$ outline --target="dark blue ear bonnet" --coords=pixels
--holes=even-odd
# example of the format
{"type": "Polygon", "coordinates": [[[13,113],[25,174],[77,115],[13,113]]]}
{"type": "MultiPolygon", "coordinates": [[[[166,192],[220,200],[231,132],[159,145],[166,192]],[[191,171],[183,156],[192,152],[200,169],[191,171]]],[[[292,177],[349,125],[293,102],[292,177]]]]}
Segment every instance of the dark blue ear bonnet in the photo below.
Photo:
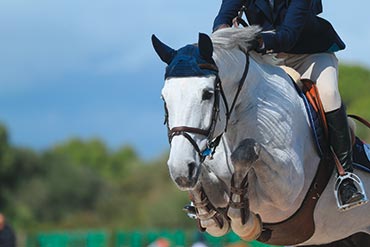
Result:
{"type": "Polygon", "coordinates": [[[188,45],[176,51],[176,54],[170,63],[166,68],[165,78],[172,77],[185,77],[202,76],[217,75],[217,71],[210,69],[200,68],[199,64],[200,65],[208,64],[215,65],[215,63],[212,58],[212,62],[201,57],[198,46],[193,45],[188,45]]]}

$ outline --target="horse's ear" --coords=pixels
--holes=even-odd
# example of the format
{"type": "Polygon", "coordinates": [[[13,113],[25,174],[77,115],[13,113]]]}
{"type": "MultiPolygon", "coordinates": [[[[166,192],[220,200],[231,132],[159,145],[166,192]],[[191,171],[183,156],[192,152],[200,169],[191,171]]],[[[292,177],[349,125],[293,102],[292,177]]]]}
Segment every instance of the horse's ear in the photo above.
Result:
{"type": "Polygon", "coordinates": [[[176,53],[176,51],[163,43],[153,34],[152,37],[151,36],[153,46],[156,52],[163,62],[170,64],[172,60],[176,53]]]}
{"type": "Polygon", "coordinates": [[[210,38],[207,34],[201,33],[199,33],[199,38],[198,42],[199,50],[201,56],[208,61],[213,61],[212,57],[213,51],[213,46],[212,42],[210,38]]]}

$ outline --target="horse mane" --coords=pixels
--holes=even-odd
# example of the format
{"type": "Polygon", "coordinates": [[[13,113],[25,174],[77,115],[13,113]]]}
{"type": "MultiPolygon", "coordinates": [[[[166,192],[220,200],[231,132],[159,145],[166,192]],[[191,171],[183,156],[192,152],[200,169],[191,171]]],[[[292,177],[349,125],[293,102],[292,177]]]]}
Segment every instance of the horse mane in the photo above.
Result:
{"type": "Polygon", "coordinates": [[[214,46],[216,53],[219,48],[226,51],[230,51],[234,49],[238,49],[246,53],[249,53],[254,59],[260,63],[266,63],[270,64],[275,65],[277,64],[278,60],[271,55],[262,55],[254,51],[249,51],[253,44],[252,43],[261,32],[262,28],[256,25],[252,25],[244,28],[226,28],[220,29],[215,32],[211,35],[212,42],[214,46]]]}
{"type": "Polygon", "coordinates": [[[259,26],[252,26],[245,28],[226,28],[220,29],[213,33],[211,37],[213,44],[216,49],[219,48],[223,49],[230,50],[234,48],[238,48],[244,52],[247,52],[252,45],[251,41],[252,42],[257,36],[260,33],[261,29],[259,26]]]}

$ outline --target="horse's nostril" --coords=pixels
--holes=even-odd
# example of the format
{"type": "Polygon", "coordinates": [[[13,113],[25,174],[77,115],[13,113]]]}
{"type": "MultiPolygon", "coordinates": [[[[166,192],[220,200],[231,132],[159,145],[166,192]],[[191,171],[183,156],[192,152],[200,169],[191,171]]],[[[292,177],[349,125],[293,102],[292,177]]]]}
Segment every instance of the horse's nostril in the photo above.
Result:
{"type": "Polygon", "coordinates": [[[194,162],[190,162],[189,164],[188,162],[189,175],[189,179],[192,179],[195,175],[196,167],[196,163],[194,162]]]}

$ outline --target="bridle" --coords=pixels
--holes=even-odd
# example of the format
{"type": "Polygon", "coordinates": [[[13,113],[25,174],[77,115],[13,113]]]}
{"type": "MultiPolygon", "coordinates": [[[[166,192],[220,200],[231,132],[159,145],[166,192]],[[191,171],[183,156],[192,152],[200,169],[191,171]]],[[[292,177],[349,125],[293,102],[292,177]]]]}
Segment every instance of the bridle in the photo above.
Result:
{"type": "Polygon", "coordinates": [[[218,67],[214,64],[206,63],[208,64],[198,64],[200,69],[205,69],[214,71],[216,76],[214,83],[214,91],[215,89],[214,97],[215,97],[212,111],[212,115],[210,123],[208,129],[203,129],[185,126],[178,126],[171,128],[169,126],[169,116],[166,104],[164,101],[165,115],[165,119],[164,124],[168,125],[167,126],[168,132],[168,139],[170,144],[171,144],[173,137],[181,135],[185,137],[193,146],[200,158],[202,164],[207,156],[212,157],[215,152],[216,148],[219,144],[221,140],[222,136],[227,130],[229,120],[232,112],[234,108],[239,95],[243,86],[248,73],[249,67],[249,57],[248,53],[245,53],[246,57],[246,61],[244,71],[242,76],[238,84],[238,87],[230,108],[226,98],[218,72],[218,67]],[[221,96],[225,105],[226,111],[226,122],[225,127],[223,132],[215,138],[213,138],[214,133],[216,125],[220,110],[220,105],[219,105],[221,96]],[[197,134],[207,137],[207,143],[205,148],[201,150],[195,140],[191,136],[190,134],[197,134]]]}

